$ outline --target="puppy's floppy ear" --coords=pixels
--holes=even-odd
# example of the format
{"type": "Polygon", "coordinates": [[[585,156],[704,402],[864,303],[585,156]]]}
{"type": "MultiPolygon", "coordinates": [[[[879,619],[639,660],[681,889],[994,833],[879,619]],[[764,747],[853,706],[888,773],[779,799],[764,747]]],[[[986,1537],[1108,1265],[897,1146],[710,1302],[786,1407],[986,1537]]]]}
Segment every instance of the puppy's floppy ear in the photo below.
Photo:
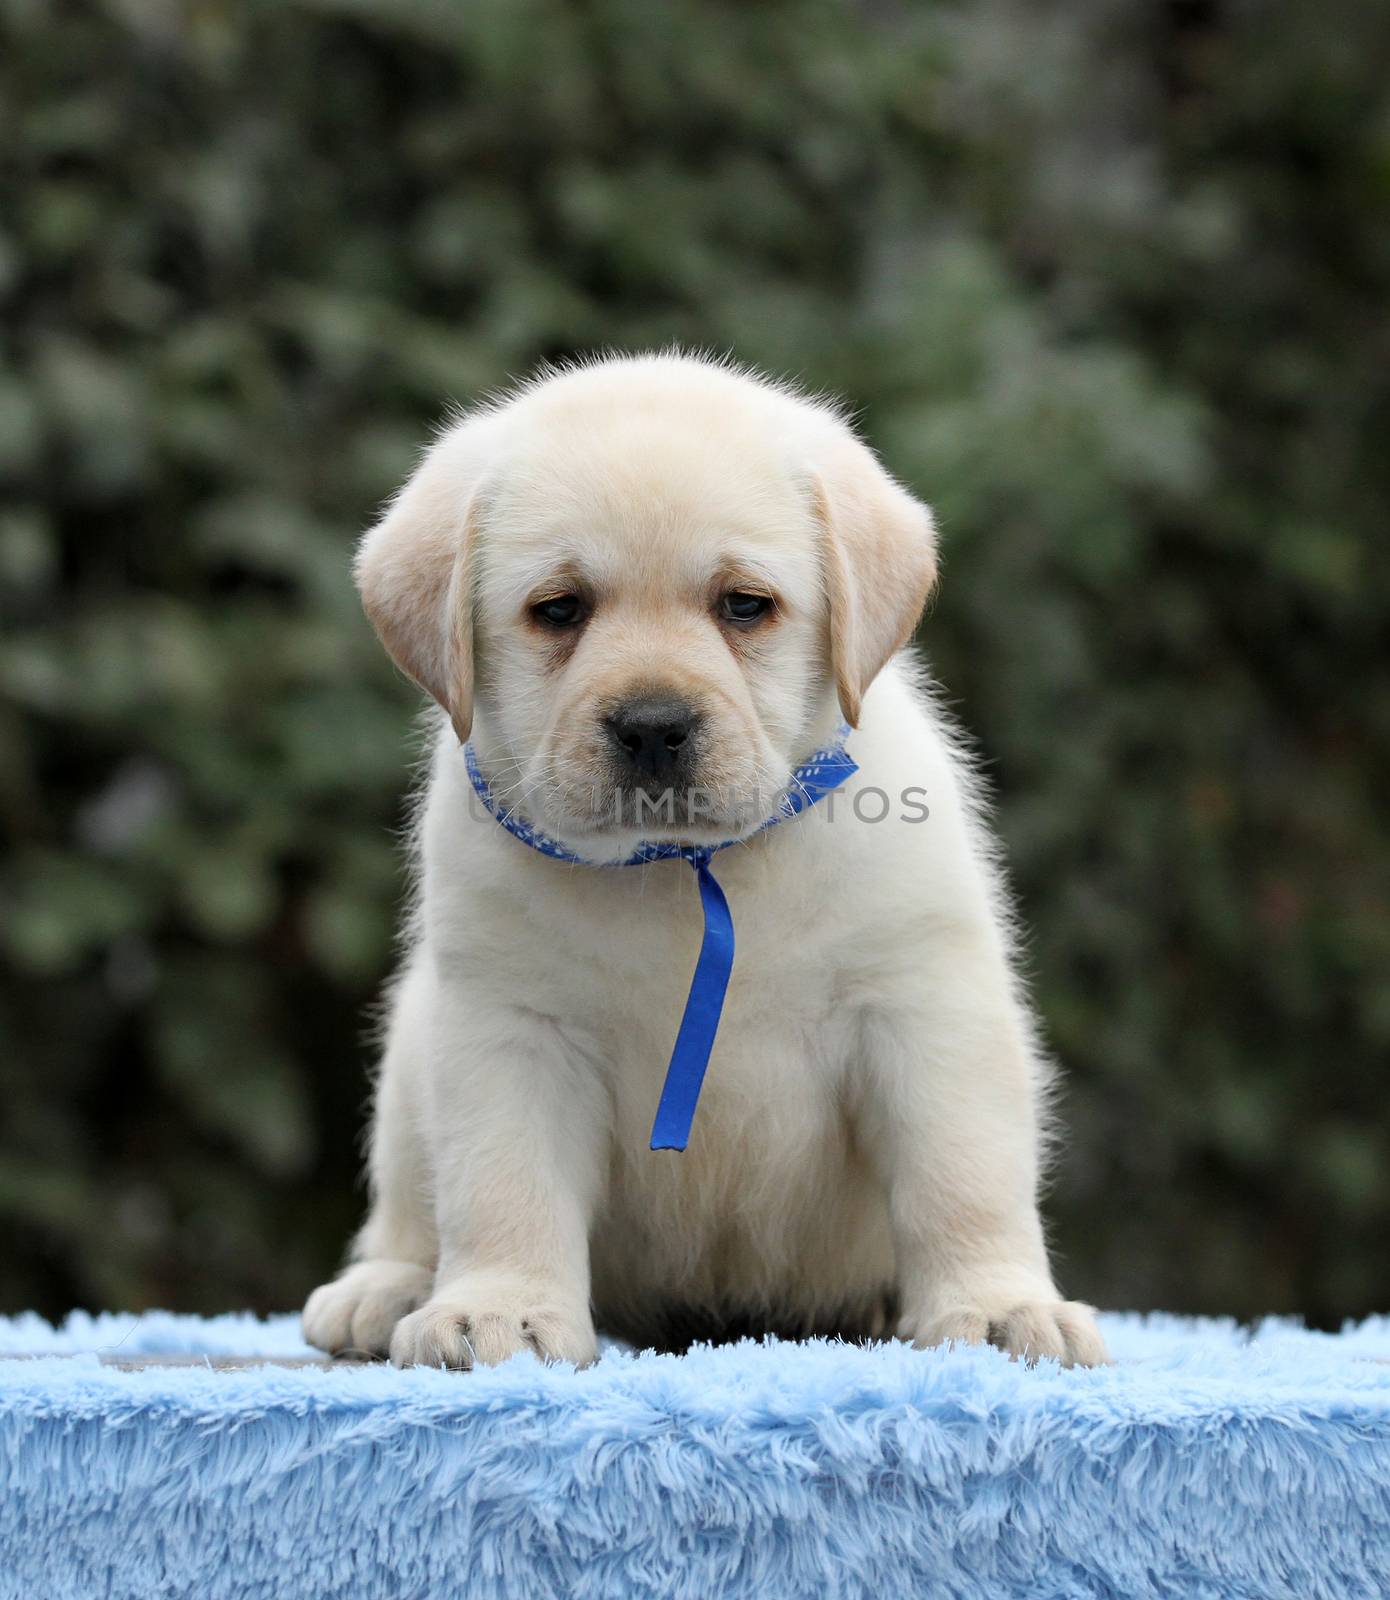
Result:
{"type": "Polygon", "coordinates": [[[937,571],[935,530],[931,513],[888,474],[871,451],[847,432],[840,431],[817,456],[812,475],[812,494],[823,531],[823,558],[830,605],[831,657],[840,707],[847,722],[857,727],[863,695],[884,665],[910,638],[935,582],[937,571]]]}
{"type": "Polygon", "coordinates": [[[472,565],[479,511],[477,484],[479,467],[475,424],[465,423],[438,441],[359,546],[353,570],[366,613],[385,647],[397,665],[446,710],[461,743],[471,730],[474,683],[472,565]]]}

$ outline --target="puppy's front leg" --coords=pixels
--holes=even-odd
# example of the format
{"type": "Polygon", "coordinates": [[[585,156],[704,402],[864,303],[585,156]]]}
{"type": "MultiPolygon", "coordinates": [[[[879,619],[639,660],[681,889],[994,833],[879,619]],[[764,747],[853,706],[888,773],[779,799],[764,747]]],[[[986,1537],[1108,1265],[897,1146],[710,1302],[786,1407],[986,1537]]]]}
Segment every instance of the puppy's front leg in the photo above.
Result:
{"type": "Polygon", "coordinates": [[[868,1078],[865,1131],[888,1193],[902,1300],[900,1336],[924,1347],[948,1342],[992,1343],[1022,1358],[1052,1357],[1069,1366],[1103,1364],[1108,1358],[1090,1307],[1062,1300],[1052,1280],[1037,1204],[1043,1069],[1036,1057],[1025,1018],[992,951],[948,962],[949,978],[935,982],[915,974],[912,1003],[875,1010],[865,1018],[868,1078]]]}
{"type": "Polygon", "coordinates": [[[596,1345],[590,1306],[588,1236],[608,1134],[605,1091],[596,1074],[551,1022],[454,990],[439,997],[432,1056],[430,1133],[440,1256],[433,1293],[425,1305],[399,1322],[389,1347],[393,1363],[462,1367],[500,1362],[521,1349],[583,1365],[595,1359],[596,1345]]]}

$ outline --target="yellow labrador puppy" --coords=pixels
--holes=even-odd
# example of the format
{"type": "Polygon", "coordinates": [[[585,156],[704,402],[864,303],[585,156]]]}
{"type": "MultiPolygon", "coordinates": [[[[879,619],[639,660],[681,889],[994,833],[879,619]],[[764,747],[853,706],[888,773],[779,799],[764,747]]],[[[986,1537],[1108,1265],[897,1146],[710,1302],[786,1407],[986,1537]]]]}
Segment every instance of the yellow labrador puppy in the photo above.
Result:
{"type": "Polygon", "coordinates": [[[1012,962],[1009,918],[967,763],[903,649],[934,583],[933,521],[828,405],[708,361],[665,354],[600,362],[549,375],[447,427],[361,547],[356,571],[367,612],[394,660],[444,708],[418,830],[418,907],[391,1007],[371,1134],[371,1209],[345,1272],[308,1299],[303,1331],[320,1348],[451,1367],[498,1362],[523,1349],[581,1364],[594,1359],[597,1326],[644,1347],[760,1331],[995,1343],[1015,1355],[1096,1364],[1106,1356],[1090,1309],[1058,1295],[1037,1210],[1049,1070],[1012,962]],[[649,1135],[699,955],[693,1033],[718,1025],[686,1150],[649,1149],[649,1135]],[[790,816],[807,756],[843,744],[859,771],[841,790],[790,816]],[[731,978],[722,934],[722,897],[737,931],[731,978]]]}

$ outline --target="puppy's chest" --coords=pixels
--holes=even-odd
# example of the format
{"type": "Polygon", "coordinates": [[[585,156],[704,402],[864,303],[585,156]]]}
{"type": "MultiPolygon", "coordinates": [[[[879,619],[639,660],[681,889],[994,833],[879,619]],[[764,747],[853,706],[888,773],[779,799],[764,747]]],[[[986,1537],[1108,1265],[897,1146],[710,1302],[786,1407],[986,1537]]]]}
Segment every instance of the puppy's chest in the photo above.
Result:
{"type": "MultiPolygon", "coordinates": [[[[838,1099],[852,1045],[853,1021],[837,998],[839,985],[834,965],[797,956],[791,948],[779,952],[743,947],[736,956],[701,1094],[698,1121],[708,1133],[717,1128],[721,1146],[753,1152],[753,1148],[788,1124],[823,1120],[838,1099]]],[[[614,1107],[615,1132],[625,1138],[637,1131],[644,1146],[692,984],[699,942],[691,939],[649,969],[634,973],[618,988],[626,1003],[590,1019],[614,1107]]]]}
{"type": "MultiPolygon", "coordinates": [[[[737,978],[731,982],[701,1092],[696,1126],[724,1147],[752,1148],[763,1140],[783,1137],[787,1126],[821,1122],[842,1099],[849,1046],[848,1028],[839,1026],[827,996],[775,972],[737,978]]],[[[665,995],[653,1000],[650,1016],[637,1026],[619,1027],[610,1034],[605,1052],[616,1134],[625,1139],[636,1130],[645,1148],[657,1099],[667,1071],[690,978],[682,973],[674,1001],[665,995]]]]}
{"type": "MultiPolygon", "coordinates": [[[[712,1163],[752,1163],[756,1170],[771,1170],[785,1151],[809,1148],[832,1136],[843,1111],[847,1072],[854,1058],[855,1017],[847,996],[853,989],[853,940],[787,884],[787,874],[760,874],[741,863],[716,861],[726,877],[735,933],[732,970],[696,1118],[690,1158],[668,1172],[695,1183],[712,1163]]],[[[696,875],[684,862],[666,862],[643,872],[628,868],[563,879],[553,901],[531,900],[523,956],[508,975],[531,992],[533,1006],[560,1020],[606,1088],[616,1149],[647,1151],[652,1121],[695,972],[705,927],[696,875]]]]}
{"type": "Polygon", "coordinates": [[[737,976],[731,984],[696,1111],[689,1148],[683,1154],[649,1151],[652,1118],[668,1065],[688,978],[682,972],[675,1001],[653,1006],[658,1023],[629,1030],[613,1043],[609,1078],[614,1179],[626,1205],[656,1221],[684,1219],[684,1227],[719,1210],[725,1197],[739,1197],[745,1205],[752,1188],[766,1188],[774,1210],[799,1204],[796,1196],[811,1175],[838,1166],[852,1137],[849,1114],[852,1022],[835,1011],[823,974],[814,982],[805,970],[766,964],[737,976]]]}
{"type": "MultiPolygon", "coordinates": [[[[593,1039],[602,1058],[640,1076],[664,1067],[686,1002],[705,933],[705,917],[695,873],[684,862],[666,862],[644,869],[599,869],[578,879],[570,875],[555,895],[531,900],[512,973],[517,984],[546,1000],[593,1039]]],[[[812,908],[781,886],[749,881],[715,858],[724,872],[734,929],[733,960],[716,1053],[740,1058],[740,1072],[777,1053],[777,1043],[796,1033],[821,1041],[846,969],[846,943],[812,908]]]]}

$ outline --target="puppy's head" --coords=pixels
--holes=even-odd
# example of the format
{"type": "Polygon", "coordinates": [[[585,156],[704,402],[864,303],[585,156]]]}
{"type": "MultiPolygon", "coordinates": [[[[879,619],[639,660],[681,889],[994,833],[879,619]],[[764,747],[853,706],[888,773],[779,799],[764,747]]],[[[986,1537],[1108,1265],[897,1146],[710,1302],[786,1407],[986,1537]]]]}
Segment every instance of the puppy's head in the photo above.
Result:
{"type": "Polygon", "coordinates": [[[460,421],[443,434],[360,548],[356,571],[366,609],[392,658],[445,708],[461,741],[473,728],[497,798],[591,861],[619,860],[642,838],[710,843],[747,836],[772,814],[795,766],[833,725],[836,704],[852,724],[871,680],[910,634],[936,575],[930,514],[891,478],[830,408],[698,359],[656,357],[609,361],[542,379],[508,402],[460,421]]]}

